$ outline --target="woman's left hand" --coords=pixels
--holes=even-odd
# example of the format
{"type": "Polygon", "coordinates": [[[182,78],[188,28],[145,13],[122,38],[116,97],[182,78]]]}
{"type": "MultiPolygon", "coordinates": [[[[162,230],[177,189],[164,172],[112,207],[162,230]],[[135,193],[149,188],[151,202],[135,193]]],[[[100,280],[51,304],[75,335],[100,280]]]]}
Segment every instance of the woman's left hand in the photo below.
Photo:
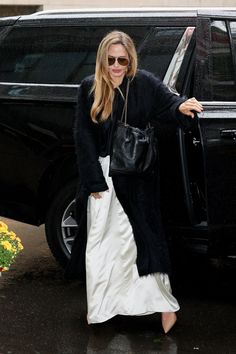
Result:
{"type": "Polygon", "coordinates": [[[203,108],[200,102],[195,99],[197,98],[193,97],[180,104],[180,105],[178,108],[181,113],[185,115],[190,116],[193,118],[194,118],[194,111],[199,113],[203,111],[203,108]]]}

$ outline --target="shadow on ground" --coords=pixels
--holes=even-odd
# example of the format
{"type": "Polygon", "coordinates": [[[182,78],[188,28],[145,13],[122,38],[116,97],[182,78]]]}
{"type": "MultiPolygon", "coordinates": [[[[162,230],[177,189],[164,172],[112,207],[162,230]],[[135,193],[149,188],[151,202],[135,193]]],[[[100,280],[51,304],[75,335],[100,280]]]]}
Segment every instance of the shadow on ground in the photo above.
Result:
{"type": "Polygon", "coordinates": [[[55,264],[51,264],[48,259],[41,259],[41,267],[37,265],[19,276],[11,280],[0,291],[0,305],[1,309],[0,328],[0,354],[21,354],[25,353],[56,354],[62,354],[105,353],[109,354],[132,353],[148,354],[154,353],[183,354],[187,353],[226,354],[236,353],[236,347],[235,330],[236,326],[235,291],[232,286],[233,270],[206,270],[205,266],[200,266],[193,263],[179,269],[180,273],[176,274],[176,278],[174,282],[174,291],[180,302],[181,308],[178,317],[178,323],[169,336],[162,334],[159,315],[132,317],[118,316],[104,324],[94,325],[86,325],[86,301],[84,284],[77,282],[68,282],[64,279],[62,269],[55,264]]]}
{"type": "Polygon", "coordinates": [[[178,322],[169,335],[164,335],[161,328],[159,314],[136,317],[117,316],[111,320],[99,325],[88,325],[86,321],[86,302],[85,285],[79,282],[67,282],[63,276],[63,270],[55,261],[48,249],[45,239],[44,230],[31,229],[24,225],[19,231],[23,234],[32,233],[31,239],[24,238],[25,251],[9,272],[4,274],[0,280],[0,354],[148,354],[185,354],[189,353],[220,354],[236,354],[236,339],[235,335],[236,321],[236,309],[235,305],[236,291],[234,286],[236,267],[232,266],[221,268],[210,267],[204,258],[198,258],[190,257],[182,263],[175,264],[172,280],[173,291],[180,303],[181,309],[178,314],[178,322]]]}

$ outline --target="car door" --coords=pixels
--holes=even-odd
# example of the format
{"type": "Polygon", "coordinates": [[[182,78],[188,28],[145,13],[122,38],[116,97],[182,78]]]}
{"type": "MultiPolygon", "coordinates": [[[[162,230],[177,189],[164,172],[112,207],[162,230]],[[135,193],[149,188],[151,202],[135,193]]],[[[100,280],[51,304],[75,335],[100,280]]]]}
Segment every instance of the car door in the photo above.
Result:
{"type": "MultiPolygon", "coordinates": [[[[175,87],[179,76],[185,81],[183,77],[188,70],[188,66],[195,42],[195,37],[194,33],[195,27],[195,21],[184,23],[184,18],[167,23],[168,25],[154,27],[139,49],[139,65],[158,75],[169,88],[169,89],[177,94],[181,94],[183,90],[175,87]],[[184,62],[185,68],[181,70],[184,62]],[[145,59],[142,58],[145,54],[145,59]]],[[[174,228],[176,233],[176,229],[183,226],[189,225],[188,212],[186,206],[182,180],[181,166],[179,156],[179,144],[176,132],[179,126],[177,120],[174,120],[167,111],[158,120],[152,122],[156,129],[158,140],[160,179],[161,206],[164,223],[168,233],[170,229],[174,228]]]]}
{"type": "Polygon", "coordinates": [[[209,250],[212,255],[226,255],[232,257],[236,254],[236,175],[236,16],[231,13],[229,17],[216,15],[212,18],[205,13],[198,15],[197,27],[196,72],[194,94],[202,103],[204,107],[204,112],[200,114],[198,121],[203,149],[204,165],[206,205],[207,205],[207,220],[209,236],[209,250]]]}

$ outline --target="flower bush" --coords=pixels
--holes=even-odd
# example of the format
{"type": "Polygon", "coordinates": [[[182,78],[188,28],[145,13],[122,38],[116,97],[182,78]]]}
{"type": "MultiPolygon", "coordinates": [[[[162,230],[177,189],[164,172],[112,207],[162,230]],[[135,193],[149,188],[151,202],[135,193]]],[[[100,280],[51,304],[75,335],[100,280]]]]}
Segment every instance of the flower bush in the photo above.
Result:
{"type": "Polygon", "coordinates": [[[0,221],[0,272],[9,270],[10,265],[13,263],[17,255],[23,250],[23,246],[19,237],[17,237],[15,233],[12,231],[8,231],[8,226],[4,223],[0,221]]]}

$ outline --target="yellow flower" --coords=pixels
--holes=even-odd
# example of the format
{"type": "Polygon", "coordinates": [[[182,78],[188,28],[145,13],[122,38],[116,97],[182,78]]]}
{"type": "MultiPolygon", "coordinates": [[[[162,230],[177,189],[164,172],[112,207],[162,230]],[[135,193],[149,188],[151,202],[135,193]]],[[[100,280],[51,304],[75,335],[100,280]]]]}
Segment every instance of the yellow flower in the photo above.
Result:
{"type": "Polygon", "coordinates": [[[10,239],[15,240],[16,238],[16,234],[12,231],[9,232],[10,239]]]}
{"type": "Polygon", "coordinates": [[[21,244],[18,245],[20,251],[24,249],[23,245],[21,244]]]}
{"type": "Polygon", "coordinates": [[[9,241],[1,241],[1,245],[3,245],[3,247],[7,250],[11,251],[12,250],[12,246],[9,241]]]}
{"type": "Polygon", "coordinates": [[[7,232],[8,230],[8,226],[4,223],[0,221],[0,233],[2,231],[3,232],[7,232]]]}
{"type": "Polygon", "coordinates": [[[16,234],[12,231],[8,230],[8,228],[6,224],[1,221],[0,222],[0,259],[0,272],[9,270],[9,268],[14,261],[17,255],[23,250],[23,246],[20,238],[16,236],[16,234]]]}

